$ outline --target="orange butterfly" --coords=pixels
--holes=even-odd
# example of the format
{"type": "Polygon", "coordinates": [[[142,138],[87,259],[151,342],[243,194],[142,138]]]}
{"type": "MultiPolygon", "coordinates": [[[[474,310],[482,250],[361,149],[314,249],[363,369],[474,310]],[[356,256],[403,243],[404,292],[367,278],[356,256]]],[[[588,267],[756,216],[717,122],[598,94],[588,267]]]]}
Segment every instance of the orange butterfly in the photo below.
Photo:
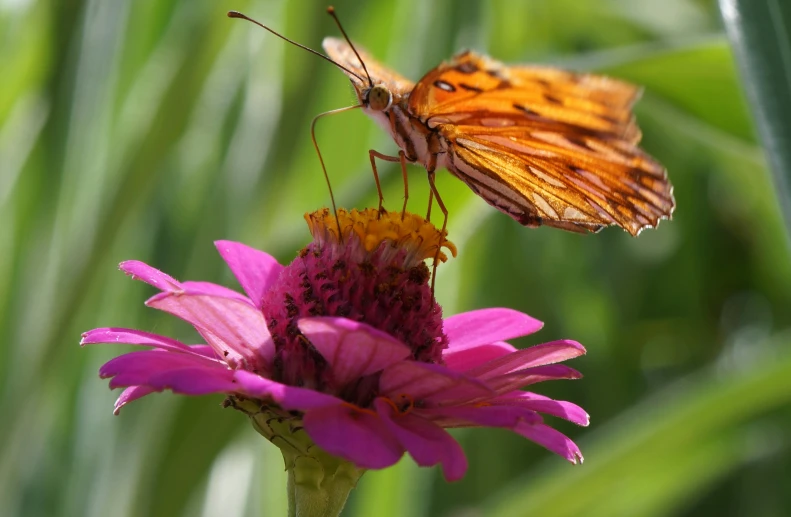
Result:
{"type": "Polygon", "coordinates": [[[405,162],[419,163],[427,169],[432,194],[448,220],[446,211],[433,182],[436,169],[445,167],[491,205],[528,227],[546,225],[579,232],[595,232],[610,224],[620,226],[634,236],[670,217],[676,205],[665,168],[638,147],[641,134],[630,108],[640,95],[638,87],[614,79],[535,66],[508,66],[469,51],[463,52],[433,69],[415,84],[381,65],[364,52],[356,50],[338,23],[346,41],[327,37],[322,44],[330,59],[350,78],[363,111],[388,131],[400,149],[399,158],[368,151],[376,177],[375,158],[401,162],[406,187],[405,162]]]}

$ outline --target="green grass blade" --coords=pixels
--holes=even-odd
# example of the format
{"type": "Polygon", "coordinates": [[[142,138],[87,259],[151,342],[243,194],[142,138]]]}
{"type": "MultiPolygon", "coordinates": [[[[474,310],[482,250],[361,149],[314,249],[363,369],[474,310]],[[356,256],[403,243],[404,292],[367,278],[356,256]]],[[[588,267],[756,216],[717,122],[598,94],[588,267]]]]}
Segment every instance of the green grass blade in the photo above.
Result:
{"type": "Polygon", "coordinates": [[[774,174],[777,194],[784,212],[787,230],[791,239],[791,3],[781,0],[720,0],[719,4],[727,32],[736,56],[758,130],[774,174]]]}

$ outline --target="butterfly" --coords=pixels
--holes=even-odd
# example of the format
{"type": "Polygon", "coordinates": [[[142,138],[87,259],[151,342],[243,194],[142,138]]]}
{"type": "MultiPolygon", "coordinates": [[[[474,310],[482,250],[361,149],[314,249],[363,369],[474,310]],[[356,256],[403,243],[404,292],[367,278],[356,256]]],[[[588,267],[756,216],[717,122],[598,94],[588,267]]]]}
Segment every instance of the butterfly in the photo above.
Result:
{"type": "MultiPolygon", "coordinates": [[[[538,66],[509,66],[471,51],[464,51],[429,71],[416,84],[375,61],[368,53],[352,44],[331,8],[328,9],[346,39],[324,38],[323,47],[330,58],[294,42],[260,24],[264,29],[335,64],[349,77],[362,110],[388,132],[400,149],[398,158],[372,150],[368,151],[381,198],[375,158],[401,162],[405,185],[405,207],[408,196],[405,162],[420,164],[427,169],[432,197],[436,198],[447,222],[447,213],[434,183],[435,171],[444,168],[468,185],[477,195],[524,226],[533,227],[544,225],[582,233],[596,232],[609,225],[619,226],[634,236],[670,217],[676,205],[665,168],[638,146],[642,135],[631,109],[641,94],[640,88],[613,78],[538,66]]],[[[236,12],[228,16],[249,18],[236,12]]]]}
{"type": "Polygon", "coordinates": [[[509,66],[467,50],[434,68],[415,84],[380,64],[363,51],[340,39],[326,37],[322,45],[330,58],[357,74],[347,74],[365,113],[388,131],[408,162],[423,164],[431,178],[436,169],[445,168],[491,205],[527,227],[545,225],[578,232],[595,232],[610,224],[620,226],[634,236],[670,217],[676,205],[665,168],[637,146],[642,136],[630,109],[641,93],[637,87],[615,79],[536,66],[509,66]]]}

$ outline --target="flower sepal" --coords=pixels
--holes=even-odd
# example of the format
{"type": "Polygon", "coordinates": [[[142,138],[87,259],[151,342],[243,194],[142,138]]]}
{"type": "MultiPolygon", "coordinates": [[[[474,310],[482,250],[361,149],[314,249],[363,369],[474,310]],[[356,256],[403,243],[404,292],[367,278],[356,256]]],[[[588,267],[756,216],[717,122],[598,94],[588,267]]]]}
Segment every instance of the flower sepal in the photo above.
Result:
{"type": "Polygon", "coordinates": [[[289,517],[336,517],[341,514],[349,494],[367,469],[357,467],[354,463],[329,454],[316,445],[303,429],[301,417],[269,405],[263,406],[259,400],[228,397],[227,404],[247,414],[255,430],[280,449],[284,459],[285,468],[288,474],[288,485],[289,517]]]}

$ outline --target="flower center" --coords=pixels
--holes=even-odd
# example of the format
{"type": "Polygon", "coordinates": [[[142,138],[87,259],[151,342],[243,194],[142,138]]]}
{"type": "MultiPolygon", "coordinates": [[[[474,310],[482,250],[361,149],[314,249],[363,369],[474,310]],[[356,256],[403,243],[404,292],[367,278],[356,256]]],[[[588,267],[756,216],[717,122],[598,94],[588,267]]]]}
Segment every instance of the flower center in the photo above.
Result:
{"type": "MultiPolygon", "coordinates": [[[[352,211],[339,210],[337,222],[328,209],[305,215],[314,239],[281,274],[277,282],[264,297],[262,309],[276,348],[273,372],[274,379],[286,384],[307,387],[334,394],[364,408],[376,394],[378,375],[362,378],[352,386],[336,386],[326,362],[299,330],[297,323],[299,318],[309,316],[339,316],[366,323],[395,337],[411,349],[413,360],[439,364],[448,340],[443,332],[441,307],[435,302],[429,284],[430,272],[424,260],[435,256],[440,240],[440,232],[422,217],[408,213],[390,212],[379,214],[378,210],[352,211]]],[[[443,246],[455,255],[455,246],[443,239],[443,246]]],[[[439,260],[448,259],[443,252],[439,260]]]]}
{"type": "MultiPolygon", "coordinates": [[[[381,247],[382,243],[387,243],[385,254],[396,254],[406,250],[404,266],[408,267],[417,265],[427,259],[434,258],[441,239],[439,230],[421,216],[407,212],[381,212],[371,207],[362,211],[355,210],[349,211],[342,209],[338,210],[337,222],[328,207],[311,213],[304,215],[316,243],[320,246],[328,245],[343,248],[347,240],[362,254],[369,254],[381,247]],[[355,236],[359,243],[355,243],[355,236]]],[[[442,237],[442,247],[447,248],[455,258],[457,251],[455,245],[442,237]]],[[[440,250],[439,259],[442,263],[447,261],[447,255],[440,250]]]]}

